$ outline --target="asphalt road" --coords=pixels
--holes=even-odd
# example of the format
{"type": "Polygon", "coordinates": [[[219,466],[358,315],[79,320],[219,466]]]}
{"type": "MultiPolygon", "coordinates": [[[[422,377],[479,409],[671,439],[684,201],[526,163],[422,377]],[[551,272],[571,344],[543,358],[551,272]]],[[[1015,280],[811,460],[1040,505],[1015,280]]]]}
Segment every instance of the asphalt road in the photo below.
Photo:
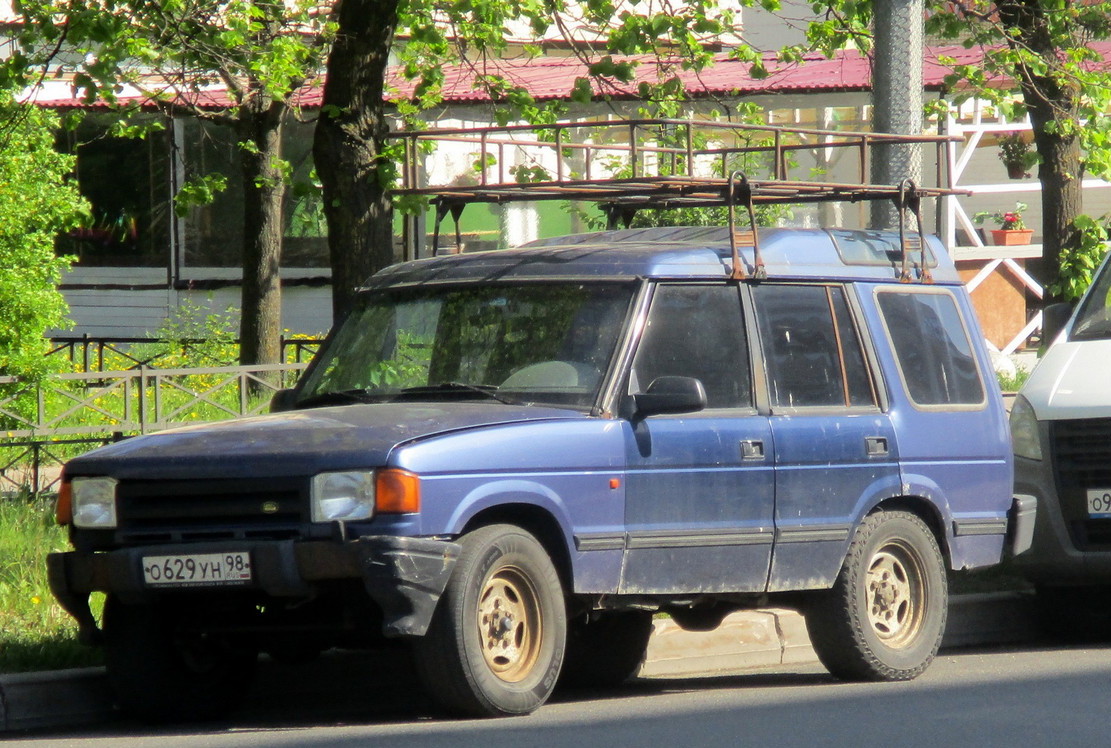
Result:
{"type": "Polygon", "coordinates": [[[851,684],[837,682],[815,664],[783,666],[736,675],[694,679],[643,679],[616,690],[562,695],[530,717],[489,720],[447,720],[434,717],[406,676],[402,661],[368,659],[320,665],[337,669],[327,684],[305,692],[305,679],[278,668],[268,673],[245,706],[229,723],[155,729],[128,722],[56,735],[9,736],[10,745],[127,748],[131,746],[246,747],[252,746],[352,748],[362,746],[522,748],[547,747],[590,748],[728,746],[977,746],[1085,746],[1108,746],[1108,702],[1111,697],[1111,646],[1092,648],[957,650],[941,654],[927,674],[909,683],[851,684]],[[379,674],[369,679],[362,674],[369,667],[379,674]]]}

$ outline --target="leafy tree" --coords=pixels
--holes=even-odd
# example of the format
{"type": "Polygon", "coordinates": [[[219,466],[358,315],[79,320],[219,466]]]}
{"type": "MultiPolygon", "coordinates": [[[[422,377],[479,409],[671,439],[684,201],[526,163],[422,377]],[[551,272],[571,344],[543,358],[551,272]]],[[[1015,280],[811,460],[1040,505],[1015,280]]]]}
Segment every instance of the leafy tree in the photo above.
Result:
{"type": "Polygon", "coordinates": [[[47,372],[51,360],[44,357],[49,342],[43,337],[46,329],[66,327],[67,306],[57,287],[69,259],[55,257],[54,242],[58,234],[76,227],[89,210],[69,177],[73,167],[73,158],[55,152],[53,134],[58,124],[52,114],[29,105],[16,103],[9,92],[0,95],[0,374],[33,379],[47,372]]]}
{"type": "MultiPolygon", "coordinates": [[[[328,60],[322,112],[316,128],[314,154],[322,185],[332,264],[334,311],[338,319],[347,311],[357,284],[393,260],[391,205],[387,193],[396,175],[396,153],[386,145],[385,93],[389,52],[396,53],[404,76],[416,82],[413,99],[394,102],[407,127],[420,127],[419,112],[439,103],[445,65],[463,60],[478,72],[477,82],[490,94],[498,121],[522,120],[543,126],[565,112],[565,102],[538,104],[529,93],[498,73],[494,60],[507,54],[514,25],[538,36],[562,37],[573,54],[589,64],[590,76],[575,80],[568,90],[572,101],[579,103],[605,99],[615,83],[628,84],[637,76],[635,55],[656,55],[659,79],[638,84],[645,111],[658,116],[678,115],[685,94],[677,72],[679,68],[700,70],[712,61],[708,42],[734,31],[734,16],[714,0],[689,0],[656,11],[653,3],[623,5],[619,0],[482,0],[447,4],[429,0],[339,0],[332,11],[338,33],[328,60]],[[590,28],[597,39],[583,39],[584,28],[590,28]],[[395,37],[404,34],[405,44],[394,45],[395,37]]],[[[525,52],[539,55],[538,46],[525,52]]]]}
{"type": "MultiPolygon", "coordinates": [[[[1111,104],[1111,72],[1097,45],[1111,38],[1111,1],[1097,0],[1075,3],[1059,0],[926,0],[926,32],[936,39],[951,39],[984,52],[976,65],[961,65],[950,59],[941,59],[954,70],[947,80],[957,99],[975,96],[988,101],[1012,119],[1030,114],[1042,193],[1042,231],[1047,270],[1046,286],[1052,295],[1071,298],[1087,286],[1095,259],[1104,247],[1098,237],[1103,228],[1083,214],[1081,179],[1086,174],[1106,178],[1111,177],[1111,121],[1106,116],[1111,104]]],[[[867,50],[871,44],[869,30],[873,4],[846,0],[818,0],[814,7],[824,17],[809,26],[810,45],[829,50],[853,43],[867,50]]]]}
{"type": "MultiPolygon", "coordinates": [[[[243,287],[240,361],[244,364],[279,362],[280,354],[280,293],[281,209],[290,167],[281,159],[280,140],[283,124],[291,114],[295,93],[318,73],[331,38],[331,26],[310,0],[166,0],[108,0],[99,3],[80,0],[23,0],[18,7],[25,23],[20,40],[23,52],[8,61],[8,74],[69,72],[86,101],[116,103],[127,86],[140,92],[144,103],[170,116],[187,114],[230,126],[238,138],[244,197],[243,287]],[[227,107],[216,109],[205,90],[217,85],[227,90],[227,107]]],[[[209,199],[224,186],[209,175],[200,175],[179,194],[178,211],[209,199]]]]}
{"type": "MultiPolygon", "coordinates": [[[[703,40],[731,28],[732,18],[716,9],[714,0],[695,0],[666,12],[629,13],[610,0],[587,0],[576,6],[564,0],[526,0],[473,2],[443,6],[422,0],[342,0],[337,17],[340,39],[329,60],[324,112],[317,129],[316,152],[322,178],[334,260],[350,247],[364,247],[347,260],[358,259],[362,264],[332,273],[337,287],[337,310],[344,308],[352,285],[391,259],[386,191],[391,173],[382,138],[385,128],[380,105],[387,53],[399,28],[409,40],[401,51],[406,75],[418,79],[416,107],[434,105],[443,76],[442,61],[454,54],[487,71],[486,61],[505,52],[508,22],[524,22],[539,36],[555,28],[569,41],[572,52],[590,63],[591,79],[578,79],[571,90],[571,100],[580,103],[605,97],[608,81],[631,81],[636,71],[632,55],[667,52],[676,66],[699,69],[710,62],[703,40]],[[569,31],[575,17],[600,30],[601,49],[577,42],[569,31]],[[347,161],[328,156],[342,151],[352,156],[347,161]]],[[[1029,113],[1033,127],[1043,199],[1043,233],[1050,294],[1071,297],[1083,290],[1105,245],[1100,238],[1107,230],[1082,213],[1081,177],[1086,174],[1111,178],[1111,73],[1093,44],[1111,38],[1111,1],[1072,3],[1062,0],[927,0],[927,32],[935,38],[951,39],[984,49],[982,65],[953,65],[949,82],[957,97],[980,96],[1013,118],[1029,113]]],[[[853,45],[870,50],[873,4],[847,0],[814,0],[815,20],[809,23],[807,44],[779,51],[782,61],[801,60],[803,53],[817,49],[828,53],[853,45]]],[[[559,109],[538,107],[529,95],[494,73],[478,76],[506,118],[513,116],[542,124],[559,109]]],[[[683,96],[682,85],[665,67],[658,83],[640,89],[661,114],[671,114],[683,96]]],[[[750,62],[757,77],[767,72],[758,51],[741,44],[732,54],[750,62]]],[[[776,10],[777,0],[741,0],[741,5],[776,10]]]]}

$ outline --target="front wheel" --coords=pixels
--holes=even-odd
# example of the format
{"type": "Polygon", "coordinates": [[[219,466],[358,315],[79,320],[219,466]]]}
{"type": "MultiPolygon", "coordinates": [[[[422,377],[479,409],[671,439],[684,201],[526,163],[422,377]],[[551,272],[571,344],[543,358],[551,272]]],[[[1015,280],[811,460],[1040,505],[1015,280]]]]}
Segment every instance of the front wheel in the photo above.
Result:
{"type": "Polygon", "coordinates": [[[867,517],[858,528],[833,589],[818,593],[804,613],[812,644],[820,660],[833,675],[846,680],[885,681],[910,680],[925,671],[935,656],[943,634],[947,613],[947,584],[943,560],[933,534],[921,519],[907,511],[881,511],[867,517]]]}
{"type": "Polygon", "coordinates": [[[462,551],[426,634],[413,644],[418,672],[429,695],[450,712],[470,716],[526,715],[541,706],[553,692],[563,659],[567,626],[565,604],[558,574],[542,545],[526,531],[510,525],[491,525],[462,536],[462,551]]]}

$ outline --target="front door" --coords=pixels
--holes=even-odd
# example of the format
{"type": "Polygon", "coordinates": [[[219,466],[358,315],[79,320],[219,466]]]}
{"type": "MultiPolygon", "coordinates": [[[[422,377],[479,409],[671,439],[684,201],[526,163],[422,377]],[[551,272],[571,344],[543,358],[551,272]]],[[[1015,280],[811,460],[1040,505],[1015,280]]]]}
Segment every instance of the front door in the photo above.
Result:
{"type": "Polygon", "coordinates": [[[643,335],[629,375],[628,393],[644,392],[656,377],[672,375],[698,378],[707,391],[708,408],[698,413],[653,416],[625,423],[627,460],[626,507],[627,551],[620,592],[627,594],[762,591],[766,586],[773,536],[774,484],[771,435],[768,419],[755,411],[746,328],[736,284],[672,284],[656,286],[643,335]]]}

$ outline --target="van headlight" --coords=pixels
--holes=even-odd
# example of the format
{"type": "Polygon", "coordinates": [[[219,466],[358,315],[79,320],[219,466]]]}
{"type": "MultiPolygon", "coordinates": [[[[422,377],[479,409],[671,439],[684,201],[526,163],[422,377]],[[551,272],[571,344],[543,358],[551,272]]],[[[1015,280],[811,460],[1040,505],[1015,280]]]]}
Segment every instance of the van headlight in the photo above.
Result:
{"type": "Polygon", "coordinates": [[[1041,460],[1043,456],[1039,434],[1038,422],[1033,408],[1023,396],[1018,395],[1013,403],[1009,419],[1014,455],[1033,460],[1041,460]]]}
{"type": "Polygon", "coordinates": [[[313,477],[311,489],[311,518],[313,522],[351,521],[368,519],[373,516],[375,504],[375,476],[373,471],[324,472],[313,477]]]}
{"type": "Polygon", "coordinates": [[[113,529],[117,527],[116,497],[117,480],[109,477],[77,477],[71,481],[73,522],[75,527],[86,529],[113,529]]]}

